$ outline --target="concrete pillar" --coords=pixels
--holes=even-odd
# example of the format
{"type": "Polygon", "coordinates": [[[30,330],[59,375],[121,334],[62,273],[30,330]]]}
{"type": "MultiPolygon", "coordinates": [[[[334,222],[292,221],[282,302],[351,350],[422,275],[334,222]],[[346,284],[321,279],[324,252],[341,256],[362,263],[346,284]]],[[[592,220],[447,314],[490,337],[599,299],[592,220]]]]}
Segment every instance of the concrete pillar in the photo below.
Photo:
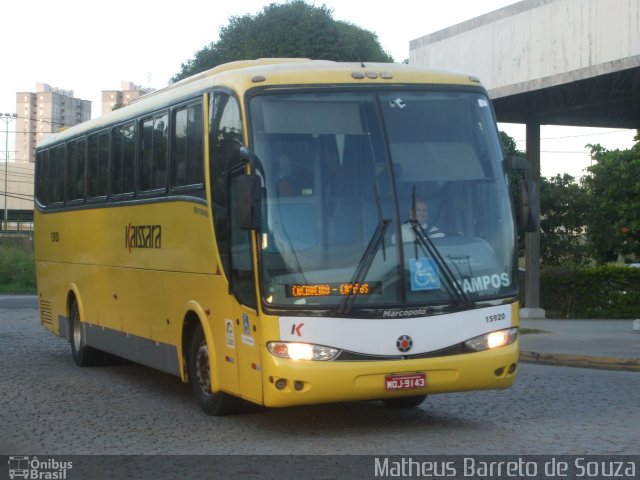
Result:
{"type": "MultiPolygon", "coordinates": [[[[540,308],[540,232],[538,228],[537,232],[525,233],[525,308],[521,309],[520,314],[521,318],[530,319],[536,318],[545,319],[545,311],[540,308]]],[[[526,149],[527,158],[531,166],[530,180],[535,180],[537,187],[536,198],[537,202],[536,209],[538,213],[538,223],[539,221],[540,199],[540,190],[539,186],[540,174],[540,123],[530,120],[526,126],[526,149]]]]}

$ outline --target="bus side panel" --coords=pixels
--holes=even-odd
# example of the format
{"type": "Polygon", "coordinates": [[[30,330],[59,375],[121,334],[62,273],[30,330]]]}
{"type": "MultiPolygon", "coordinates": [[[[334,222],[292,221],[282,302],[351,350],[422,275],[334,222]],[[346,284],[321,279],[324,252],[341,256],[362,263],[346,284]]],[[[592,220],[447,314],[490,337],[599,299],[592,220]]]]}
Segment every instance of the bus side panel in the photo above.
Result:
{"type": "Polygon", "coordinates": [[[55,334],[67,334],[67,301],[71,284],[77,288],[88,345],[181,376],[182,328],[189,303],[200,305],[210,313],[205,326],[211,333],[218,356],[215,360],[221,389],[238,395],[237,365],[227,350],[225,318],[233,319],[233,308],[226,281],[217,264],[217,254],[212,236],[211,220],[206,207],[196,203],[180,201],[127,206],[109,207],[44,214],[37,212],[36,243],[38,285],[43,324],[55,334]]]}

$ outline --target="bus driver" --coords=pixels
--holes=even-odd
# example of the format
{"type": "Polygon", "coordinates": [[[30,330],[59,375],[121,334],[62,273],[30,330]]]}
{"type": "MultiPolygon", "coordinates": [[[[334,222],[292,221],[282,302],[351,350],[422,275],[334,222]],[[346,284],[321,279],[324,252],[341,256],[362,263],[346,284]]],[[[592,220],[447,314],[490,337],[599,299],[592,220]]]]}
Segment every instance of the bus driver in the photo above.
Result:
{"type": "Polygon", "coordinates": [[[435,226],[428,223],[428,207],[427,202],[423,199],[416,199],[414,207],[410,209],[410,220],[403,224],[401,230],[402,239],[403,243],[414,242],[416,238],[413,229],[412,222],[416,221],[423,231],[427,233],[430,238],[439,238],[445,235],[435,226]]]}

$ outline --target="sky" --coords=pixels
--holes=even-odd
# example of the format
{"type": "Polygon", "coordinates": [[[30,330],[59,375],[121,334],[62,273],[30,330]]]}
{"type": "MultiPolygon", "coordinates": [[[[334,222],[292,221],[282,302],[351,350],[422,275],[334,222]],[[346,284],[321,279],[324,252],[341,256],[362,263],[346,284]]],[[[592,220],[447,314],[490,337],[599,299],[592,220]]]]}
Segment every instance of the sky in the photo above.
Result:
{"type": "MultiPolygon", "coordinates": [[[[0,22],[3,28],[3,46],[0,50],[2,70],[0,77],[0,113],[15,112],[15,92],[34,91],[38,82],[74,92],[75,97],[92,101],[93,118],[101,114],[101,90],[118,90],[122,80],[158,89],[168,85],[170,77],[179,71],[182,63],[192,58],[195,52],[218,39],[219,28],[227,24],[230,17],[257,13],[270,3],[283,3],[284,0],[255,0],[221,1],[183,0],[173,3],[145,0],[112,0],[100,3],[86,0],[31,0],[4,2],[0,22]]],[[[317,6],[325,5],[333,10],[334,19],[349,22],[376,33],[382,47],[398,62],[409,58],[409,41],[517,2],[513,0],[395,0],[389,2],[365,0],[307,0],[317,6]]],[[[590,161],[585,145],[599,143],[606,148],[630,148],[634,132],[629,131],[543,127],[541,150],[542,176],[550,176],[565,172],[579,178],[590,161]]],[[[501,124],[500,128],[518,141],[519,148],[525,149],[524,126],[501,124]]],[[[0,150],[4,151],[4,137],[0,141],[0,150]]],[[[3,121],[0,126],[2,134],[5,126],[3,121]]]]}

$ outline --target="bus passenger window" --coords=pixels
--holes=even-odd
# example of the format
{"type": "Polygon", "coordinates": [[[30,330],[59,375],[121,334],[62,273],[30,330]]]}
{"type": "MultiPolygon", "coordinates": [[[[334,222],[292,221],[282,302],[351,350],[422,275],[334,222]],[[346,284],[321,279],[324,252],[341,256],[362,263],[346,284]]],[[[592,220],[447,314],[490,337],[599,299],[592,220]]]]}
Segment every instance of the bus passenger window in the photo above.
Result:
{"type": "Polygon", "coordinates": [[[49,203],[62,203],[64,200],[64,173],[65,151],[65,146],[61,145],[51,150],[48,171],[50,187],[49,192],[49,203]]]}
{"type": "Polygon", "coordinates": [[[36,198],[39,203],[45,207],[48,203],[48,195],[47,188],[49,161],[49,150],[44,150],[37,153],[36,158],[36,198]]]}
{"type": "Polygon", "coordinates": [[[67,180],[66,184],[67,190],[66,199],[69,201],[80,200],[84,198],[85,163],[85,150],[86,141],[83,139],[78,141],[69,143],[67,151],[67,180]]]}
{"type": "Polygon", "coordinates": [[[106,197],[107,193],[108,177],[108,133],[104,132],[89,137],[88,150],[88,196],[91,198],[106,197]]]}
{"type": "Polygon", "coordinates": [[[174,120],[172,162],[172,186],[177,187],[203,184],[203,179],[202,110],[202,104],[197,104],[178,110],[174,112],[174,120]]]}
{"type": "Polygon", "coordinates": [[[140,180],[140,191],[147,191],[166,188],[167,141],[168,139],[168,116],[165,114],[143,121],[143,127],[141,153],[140,180]]]}
{"type": "Polygon", "coordinates": [[[111,172],[112,177],[111,182],[112,193],[116,195],[121,194],[134,193],[135,165],[135,124],[129,124],[114,129],[113,134],[113,142],[111,172]]]}

